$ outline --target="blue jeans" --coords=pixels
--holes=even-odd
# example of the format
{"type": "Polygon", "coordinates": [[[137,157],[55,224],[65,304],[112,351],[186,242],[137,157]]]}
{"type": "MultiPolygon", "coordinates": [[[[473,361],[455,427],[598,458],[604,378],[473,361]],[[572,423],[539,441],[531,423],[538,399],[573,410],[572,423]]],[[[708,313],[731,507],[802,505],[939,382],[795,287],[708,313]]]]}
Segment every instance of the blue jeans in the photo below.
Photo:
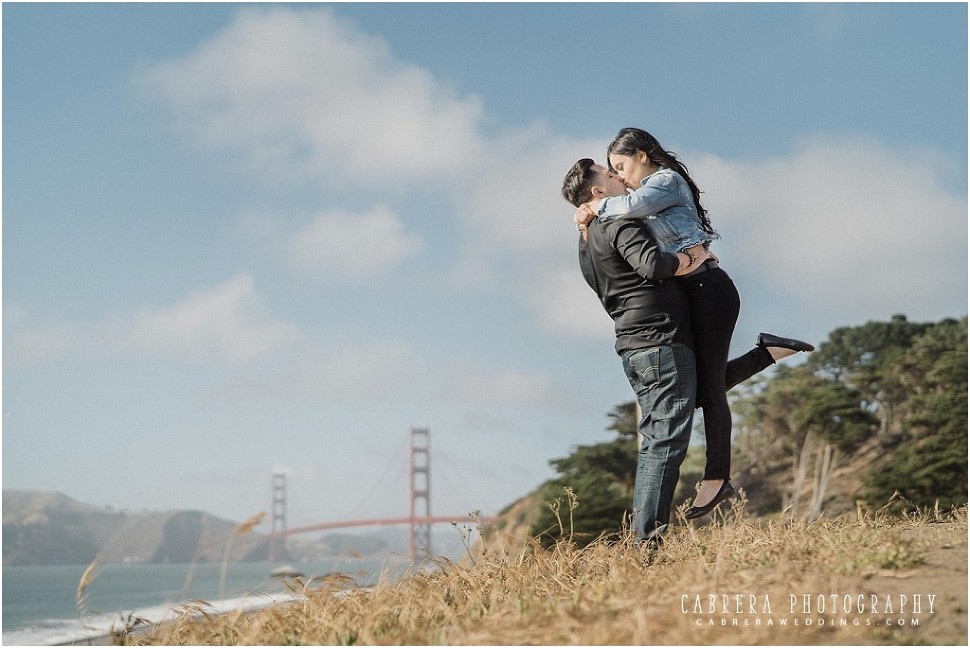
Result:
{"type": "Polygon", "coordinates": [[[641,435],[633,497],[633,529],[637,541],[658,541],[668,524],[674,492],[680,475],[680,468],[689,444],[696,396],[696,373],[694,353],[690,348],[682,345],[652,347],[625,352],[621,355],[625,373],[636,394],[642,413],[638,428],[641,435]]]}

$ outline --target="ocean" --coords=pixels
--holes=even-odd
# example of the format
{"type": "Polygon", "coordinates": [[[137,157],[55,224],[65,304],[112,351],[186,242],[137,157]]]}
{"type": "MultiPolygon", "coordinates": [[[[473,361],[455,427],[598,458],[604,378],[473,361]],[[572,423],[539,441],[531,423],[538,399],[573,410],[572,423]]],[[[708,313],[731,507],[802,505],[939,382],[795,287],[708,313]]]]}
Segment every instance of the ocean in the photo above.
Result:
{"type": "MultiPolygon", "coordinates": [[[[76,593],[86,565],[54,566],[4,566],[2,573],[2,645],[53,645],[81,641],[106,634],[114,627],[123,627],[125,619],[131,616],[157,622],[171,617],[171,610],[183,602],[201,599],[216,611],[257,608],[292,596],[281,580],[269,574],[276,565],[265,563],[231,563],[227,565],[224,585],[221,592],[221,564],[204,563],[195,565],[183,564],[104,564],[99,566],[86,591],[83,620],[79,618],[76,593]]],[[[337,559],[325,562],[293,563],[294,567],[310,578],[339,572],[351,576],[359,586],[374,585],[382,575],[393,578],[409,566],[405,559],[397,557],[386,559],[337,559]]]]}

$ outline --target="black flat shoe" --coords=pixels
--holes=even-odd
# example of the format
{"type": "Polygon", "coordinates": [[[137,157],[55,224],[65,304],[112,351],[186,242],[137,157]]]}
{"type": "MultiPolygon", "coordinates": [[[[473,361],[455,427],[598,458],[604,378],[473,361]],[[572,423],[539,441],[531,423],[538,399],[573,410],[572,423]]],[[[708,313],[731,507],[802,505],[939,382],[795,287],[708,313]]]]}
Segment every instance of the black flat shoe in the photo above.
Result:
{"type": "Polygon", "coordinates": [[[685,513],[685,518],[689,520],[705,516],[721,503],[736,494],[735,489],[729,480],[724,480],[720,488],[715,496],[708,504],[698,507],[692,506],[687,509],[685,513]]]}
{"type": "Polygon", "coordinates": [[[758,337],[757,346],[762,347],[778,347],[796,351],[804,351],[809,352],[815,350],[815,347],[809,343],[794,339],[780,337],[766,333],[761,333],[758,337]]]}

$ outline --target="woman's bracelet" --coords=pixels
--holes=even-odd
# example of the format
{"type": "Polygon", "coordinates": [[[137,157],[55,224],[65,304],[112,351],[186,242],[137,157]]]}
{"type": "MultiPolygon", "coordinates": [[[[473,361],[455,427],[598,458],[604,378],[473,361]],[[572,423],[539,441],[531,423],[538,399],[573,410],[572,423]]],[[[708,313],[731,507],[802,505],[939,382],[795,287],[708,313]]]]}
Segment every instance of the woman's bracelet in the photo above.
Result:
{"type": "Polygon", "coordinates": [[[693,266],[696,261],[696,257],[688,248],[682,251],[687,256],[689,260],[688,267],[693,266]]]}

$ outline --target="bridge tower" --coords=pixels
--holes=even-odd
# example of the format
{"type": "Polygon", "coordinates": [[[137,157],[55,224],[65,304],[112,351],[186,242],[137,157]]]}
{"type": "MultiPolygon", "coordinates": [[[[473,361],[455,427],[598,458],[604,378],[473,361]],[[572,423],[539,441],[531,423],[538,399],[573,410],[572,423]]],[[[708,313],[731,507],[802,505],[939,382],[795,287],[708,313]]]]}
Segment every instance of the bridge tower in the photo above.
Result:
{"type": "Polygon", "coordinates": [[[286,512],[287,506],[286,483],[286,475],[281,473],[273,473],[272,478],[272,521],[271,534],[269,539],[268,560],[272,562],[286,555],[285,542],[285,535],[277,536],[277,532],[285,532],[287,528],[286,512]],[[281,544],[277,551],[277,542],[281,544]]]}
{"type": "Polygon", "coordinates": [[[410,428],[410,477],[411,481],[410,494],[410,541],[409,554],[412,562],[419,562],[431,556],[430,522],[418,520],[431,517],[430,506],[430,443],[429,430],[425,428],[410,428]]]}

